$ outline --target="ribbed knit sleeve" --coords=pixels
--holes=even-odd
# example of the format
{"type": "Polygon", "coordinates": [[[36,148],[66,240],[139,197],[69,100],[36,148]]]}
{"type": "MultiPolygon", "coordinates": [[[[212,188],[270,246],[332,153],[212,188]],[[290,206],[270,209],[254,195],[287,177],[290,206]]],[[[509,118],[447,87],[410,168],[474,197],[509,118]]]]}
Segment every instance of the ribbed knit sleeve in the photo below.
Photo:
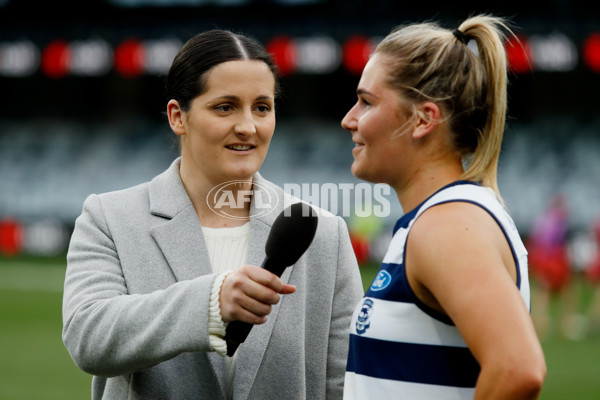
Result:
{"type": "Polygon", "coordinates": [[[224,339],[225,333],[226,325],[222,320],[220,312],[220,308],[219,295],[222,284],[225,278],[229,274],[229,270],[220,274],[214,281],[211,292],[209,306],[209,324],[208,322],[209,338],[210,344],[215,352],[223,356],[226,356],[227,350],[227,345],[224,339]]]}
{"type": "Polygon", "coordinates": [[[224,340],[226,325],[222,320],[220,312],[220,291],[224,280],[229,273],[246,263],[249,234],[249,223],[238,227],[228,228],[209,228],[203,227],[203,232],[206,245],[208,250],[211,266],[214,273],[219,273],[212,286],[209,305],[209,341],[214,351],[224,356],[226,355],[227,347],[225,340],[224,340]]]}

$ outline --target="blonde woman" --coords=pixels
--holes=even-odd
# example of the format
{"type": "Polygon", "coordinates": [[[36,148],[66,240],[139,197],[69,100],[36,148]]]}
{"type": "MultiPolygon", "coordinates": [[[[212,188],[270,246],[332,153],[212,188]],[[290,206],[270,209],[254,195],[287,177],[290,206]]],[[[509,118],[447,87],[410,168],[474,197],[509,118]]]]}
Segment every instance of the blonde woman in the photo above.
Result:
{"type": "Polygon", "coordinates": [[[387,183],[394,188],[405,214],[395,225],[393,238],[378,274],[355,311],[351,324],[350,346],[344,393],[344,399],[533,399],[538,397],[546,374],[545,360],[529,314],[529,291],[526,250],[513,223],[502,202],[496,180],[497,165],[505,123],[507,75],[502,33],[508,30],[502,20],[489,16],[476,16],[466,20],[453,32],[432,23],[415,24],[395,29],[379,44],[364,70],[357,89],[358,101],[342,121],[342,126],[352,133],[354,161],[351,168],[354,175],[367,181],[387,183]],[[477,53],[466,45],[471,41],[477,46],[477,53]]]}

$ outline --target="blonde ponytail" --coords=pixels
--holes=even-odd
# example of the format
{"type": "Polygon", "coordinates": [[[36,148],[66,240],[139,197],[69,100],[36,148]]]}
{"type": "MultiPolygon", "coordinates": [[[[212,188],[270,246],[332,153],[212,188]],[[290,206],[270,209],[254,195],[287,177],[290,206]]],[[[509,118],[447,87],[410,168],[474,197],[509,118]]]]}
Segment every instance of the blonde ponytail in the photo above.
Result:
{"type": "Polygon", "coordinates": [[[451,132],[454,147],[465,159],[470,159],[462,179],[478,181],[494,190],[501,199],[497,183],[497,167],[504,129],[507,104],[507,73],[506,56],[503,44],[503,31],[510,32],[503,19],[485,15],[479,15],[466,19],[455,32],[430,22],[399,27],[384,38],[374,52],[390,55],[390,73],[387,83],[400,92],[401,96],[417,104],[427,101],[433,101],[441,105],[445,115],[444,119],[451,132]],[[466,45],[472,39],[477,45],[477,55],[466,45]]]}
{"type": "Polygon", "coordinates": [[[485,100],[488,108],[487,118],[471,160],[463,176],[464,179],[481,181],[483,185],[491,187],[500,196],[499,189],[497,183],[497,167],[505,126],[507,102],[507,68],[506,55],[503,45],[503,37],[500,28],[510,31],[501,19],[488,16],[475,16],[463,22],[458,29],[468,37],[473,39],[477,45],[479,56],[484,66],[487,78],[487,92],[485,100]]]}

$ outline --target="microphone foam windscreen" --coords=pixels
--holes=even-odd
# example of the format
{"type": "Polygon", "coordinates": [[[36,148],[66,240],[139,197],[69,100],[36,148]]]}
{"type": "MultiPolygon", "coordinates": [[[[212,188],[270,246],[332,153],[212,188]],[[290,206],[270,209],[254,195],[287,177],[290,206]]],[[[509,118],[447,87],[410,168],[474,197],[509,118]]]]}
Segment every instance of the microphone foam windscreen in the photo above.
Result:
{"type": "Polygon", "coordinates": [[[271,229],[265,248],[266,256],[273,261],[281,265],[289,266],[295,263],[302,255],[310,245],[315,235],[318,223],[318,218],[314,209],[310,205],[300,202],[292,205],[282,211],[275,221],[271,229]]]}

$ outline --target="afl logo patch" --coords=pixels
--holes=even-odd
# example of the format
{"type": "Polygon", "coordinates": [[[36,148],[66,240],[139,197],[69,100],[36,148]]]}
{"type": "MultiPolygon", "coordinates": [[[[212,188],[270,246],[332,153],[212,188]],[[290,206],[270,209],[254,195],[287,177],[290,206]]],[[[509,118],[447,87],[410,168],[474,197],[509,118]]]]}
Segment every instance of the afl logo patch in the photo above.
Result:
{"type": "Polygon", "coordinates": [[[360,335],[364,334],[370,326],[370,322],[369,320],[373,310],[373,300],[366,298],[362,305],[359,313],[357,317],[356,328],[357,333],[360,335]]]}
{"type": "Polygon", "coordinates": [[[385,270],[380,270],[373,281],[372,286],[371,284],[370,290],[375,291],[380,291],[386,288],[391,284],[392,278],[389,272],[385,270]]]}

